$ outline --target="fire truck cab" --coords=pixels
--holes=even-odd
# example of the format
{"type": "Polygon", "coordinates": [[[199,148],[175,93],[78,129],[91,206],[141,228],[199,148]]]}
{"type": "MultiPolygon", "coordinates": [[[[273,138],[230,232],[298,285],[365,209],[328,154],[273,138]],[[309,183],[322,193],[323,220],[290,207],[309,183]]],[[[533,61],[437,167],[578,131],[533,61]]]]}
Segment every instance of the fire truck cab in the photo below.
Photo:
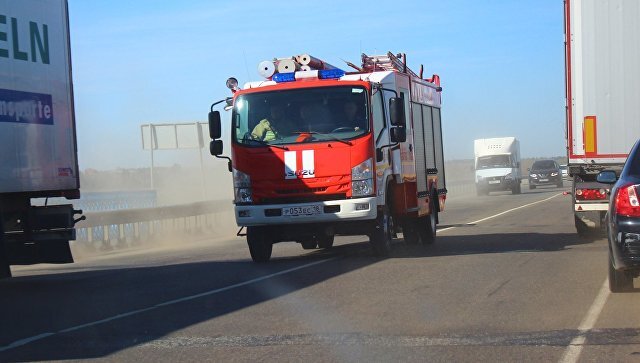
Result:
{"type": "MultiPolygon", "coordinates": [[[[305,249],[332,248],[335,235],[367,235],[376,254],[382,256],[389,255],[392,241],[401,231],[407,243],[432,243],[435,239],[439,212],[443,211],[446,194],[440,110],[441,92],[438,75],[426,80],[412,72],[400,58],[389,53],[381,56],[362,55],[362,67],[353,66],[358,71],[348,73],[322,62],[316,62],[321,68],[270,74],[267,80],[246,83],[240,90],[234,78],[226,83],[233,92],[231,120],[231,168],[233,172],[235,215],[238,226],[246,228],[246,235],[252,259],[258,263],[270,260],[274,242],[297,241],[305,249]]],[[[222,150],[220,113],[212,107],[209,117],[212,155],[220,157],[222,150]]],[[[289,68],[301,68],[295,61],[298,57],[290,57],[289,68]]]]}

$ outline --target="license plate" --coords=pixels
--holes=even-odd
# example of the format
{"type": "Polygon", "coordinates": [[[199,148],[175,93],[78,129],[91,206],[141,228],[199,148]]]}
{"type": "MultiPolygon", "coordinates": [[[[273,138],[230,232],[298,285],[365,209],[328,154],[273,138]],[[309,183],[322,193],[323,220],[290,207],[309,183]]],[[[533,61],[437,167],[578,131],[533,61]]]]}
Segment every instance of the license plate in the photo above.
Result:
{"type": "Polygon", "coordinates": [[[550,180],[548,179],[539,179],[540,182],[547,182],[550,180]]]}
{"type": "Polygon", "coordinates": [[[312,206],[307,206],[287,207],[282,209],[282,216],[292,216],[311,215],[320,214],[321,212],[320,206],[316,205],[310,205],[312,206]]]}
{"type": "Polygon", "coordinates": [[[498,184],[501,182],[498,180],[492,180],[487,183],[491,184],[498,184]]]}

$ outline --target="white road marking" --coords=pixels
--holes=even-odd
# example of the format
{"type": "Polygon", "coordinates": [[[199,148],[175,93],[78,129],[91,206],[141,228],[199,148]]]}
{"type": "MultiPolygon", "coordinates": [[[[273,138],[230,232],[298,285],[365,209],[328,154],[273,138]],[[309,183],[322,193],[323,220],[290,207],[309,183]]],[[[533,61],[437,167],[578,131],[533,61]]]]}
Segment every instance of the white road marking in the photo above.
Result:
{"type": "Polygon", "coordinates": [[[573,363],[577,362],[586,341],[586,335],[594,326],[599,316],[603,309],[609,295],[608,279],[606,279],[594,301],[578,328],[580,334],[573,339],[568,346],[559,362],[562,363],[573,363]]]}
{"type": "Polygon", "coordinates": [[[70,332],[98,325],[119,319],[136,315],[145,312],[191,300],[197,299],[202,297],[209,296],[262,281],[278,276],[323,263],[337,259],[339,257],[335,257],[313,262],[253,279],[228,286],[164,302],[145,308],[135,310],[119,314],[103,319],[71,327],[54,332],[49,332],[43,333],[16,341],[6,346],[0,346],[0,352],[6,351],[12,349],[22,346],[56,335],[70,332]]]}
{"type": "MultiPolygon", "coordinates": [[[[534,202],[510,209],[488,217],[480,219],[476,221],[465,223],[465,225],[472,225],[489,220],[508,213],[524,208],[541,203],[545,202],[552,199],[562,195],[563,194],[557,194],[548,198],[534,202]]],[[[455,226],[451,226],[453,227],[449,227],[437,230],[438,233],[440,233],[457,228],[459,228],[455,226]]]]}

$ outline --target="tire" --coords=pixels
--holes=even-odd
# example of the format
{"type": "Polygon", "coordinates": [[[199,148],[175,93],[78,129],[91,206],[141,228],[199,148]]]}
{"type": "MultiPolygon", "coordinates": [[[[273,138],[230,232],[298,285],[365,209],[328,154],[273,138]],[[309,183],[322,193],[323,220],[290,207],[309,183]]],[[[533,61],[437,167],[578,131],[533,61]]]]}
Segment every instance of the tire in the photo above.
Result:
{"type": "Polygon", "coordinates": [[[419,219],[415,218],[410,218],[412,219],[407,219],[402,223],[403,237],[405,244],[411,245],[415,245],[419,242],[420,238],[417,228],[419,219]]]}
{"type": "Polygon", "coordinates": [[[318,243],[315,240],[311,239],[313,240],[305,240],[300,242],[303,248],[303,249],[308,250],[315,249],[318,247],[318,243]]]}
{"type": "Polygon", "coordinates": [[[612,260],[612,257],[609,253],[609,259],[608,278],[610,291],[613,293],[624,292],[629,291],[633,289],[633,277],[625,271],[619,271],[614,268],[612,260]]]}
{"type": "Polygon", "coordinates": [[[419,219],[425,223],[421,226],[420,226],[418,230],[420,235],[421,242],[425,245],[429,245],[434,243],[436,238],[437,218],[437,211],[433,203],[433,199],[432,199],[430,211],[430,215],[419,219]]]}
{"type": "Polygon", "coordinates": [[[263,263],[270,260],[272,253],[273,242],[270,231],[266,228],[262,227],[247,227],[247,241],[252,259],[255,263],[263,263]]]}
{"type": "Polygon", "coordinates": [[[319,248],[325,249],[329,249],[333,247],[334,241],[334,237],[333,235],[329,236],[323,235],[317,238],[317,244],[319,248]]]}
{"type": "Polygon", "coordinates": [[[384,257],[388,256],[391,250],[391,246],[393,230],[393,217],[391,216],[390,209],[386,204],[380,211],[375,224],[370,233],[369,237],[375,256],[384,257]]]}
{"type": "Polygon", "coordinates": [[[592,232],[591,230],[582,219],[577,216],[574,215],[574,223],[576,230],[577,234],[581,237],[585,238],[590,237],[592,236],[592,232]]]}
{"type": "Polygon", "coordinates": [[[520,194],[521,192],[521,187],[519,183],[518,183],[514,185],[511,190],[513,195],[517,194],[520,194]]]}
{"type": "MultiPolygon", "coordinates": [[[[12,277],[11,272],[10,266],[6,257],[4,250],[4,245],[0,244],[0,279],[8,278],[12,277]]],[[[2,241],[0,241],[0,243],[2,243],[2,241]]]]}

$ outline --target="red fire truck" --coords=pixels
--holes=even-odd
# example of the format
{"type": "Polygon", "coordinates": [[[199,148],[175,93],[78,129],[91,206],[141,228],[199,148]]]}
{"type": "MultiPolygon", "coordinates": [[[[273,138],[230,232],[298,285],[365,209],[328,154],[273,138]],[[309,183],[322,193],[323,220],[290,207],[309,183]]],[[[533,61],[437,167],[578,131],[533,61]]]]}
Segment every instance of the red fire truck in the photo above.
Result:
{"type": "Polygon", "coordinates": [[[439,212],[444,210],[446,195],[441,120],[441,89],[438,75],[426,79],[407,68],[405,55],[388,54],[376,56],[362,55],[362,65],[347,64],[355,70],[348,73],[313,57],[306,55],[260,63],[259,73],[267,79],[248,83],[241,90],[233,77],[226,81],[234,96],[226,100],[231,113],[231,158],[222,156],[223,149],[220,112],[211,110],[209,117],[212,156],[229,159],[229,167],[233,174],[235,215],[238,226],[246,228],[246,236],[251,256],[255,262],[265,262],[271,258],[273,243],[291,241],[299,242],[304,249],[331,248],[336,235],[368,235],[375,255],[388,256],[393,238],[401,231],[406,243],[434,243],[439,212]]]}

